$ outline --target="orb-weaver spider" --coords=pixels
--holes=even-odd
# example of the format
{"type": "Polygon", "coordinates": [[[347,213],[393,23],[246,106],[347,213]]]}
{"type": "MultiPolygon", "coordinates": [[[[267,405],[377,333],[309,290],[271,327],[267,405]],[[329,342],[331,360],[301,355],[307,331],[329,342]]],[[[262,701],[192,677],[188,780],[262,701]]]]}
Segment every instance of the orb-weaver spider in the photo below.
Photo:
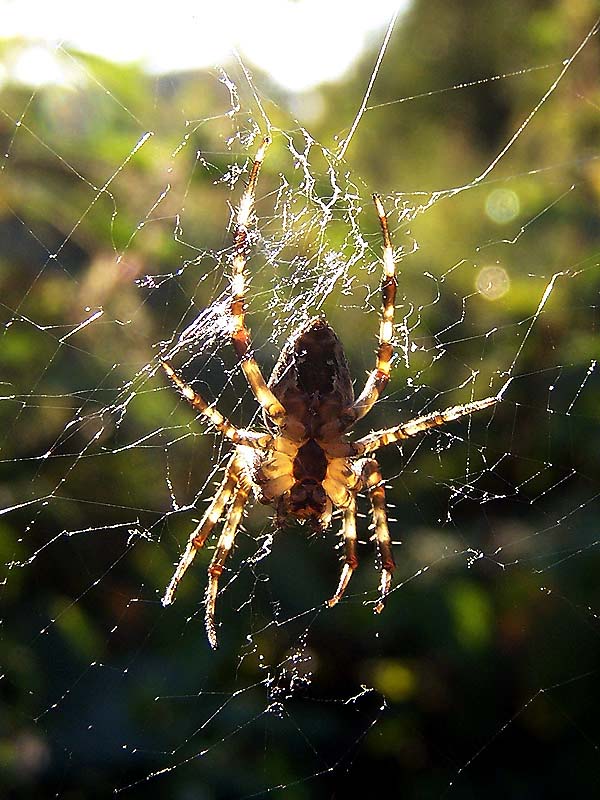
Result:
{"type": "Polygon", "coordinates": [[[341,342],[323,316],[310,318],[286,341],[269,381],[265,380],[252,352],[249,332],[245,322],[246,265],[248,246],[248,227],[252,215],[258,174],[270,139],[266,136],[259,148],[237,214],[233,245],[230,312],[232,343],[250,387],[263,412],[267,432],[236,428],[177,374],[168,361],[161,362],[167,375],[194,409],[235,445],[223,480],[202,519],[192,533],[162,600],[164,606],[171,603],[180,580],[222,516],[225,522],[208,570],[209,577],[205,600],[205,624],[211,648],[217,648],[215,609],[219,578],[235,540],[245,506],[251,495],[275,508],[278,528],[289,518],[309,523],[313,530],[324,530],[329,525],[334,508],[343,510],[344,563],[336,591],[327,604],[332,607],[340,600],[357,565],[356,495],[366,489],[371,502],[375,538],[381,562],[379,598],[373,609],[380,613],[390,588],[394,562],[386,514],[385,495],[379,464],[371,454],[383,446],[492,406],[500,399],[498,395],[437,411],[351,441],[347,435],[353,425],[371,410],[390,379],[396,285],[395,266],[386,213],[378,195],[372,195],[383,235],[382,313],[376,362],[359,397],[355,399],[350,372],[341,342]]]}

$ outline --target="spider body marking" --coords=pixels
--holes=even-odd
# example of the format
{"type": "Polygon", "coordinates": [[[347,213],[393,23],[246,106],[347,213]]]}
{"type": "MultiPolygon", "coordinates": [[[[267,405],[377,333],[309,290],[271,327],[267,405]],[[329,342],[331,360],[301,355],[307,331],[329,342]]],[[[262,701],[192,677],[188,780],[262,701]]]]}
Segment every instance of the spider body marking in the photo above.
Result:
{"type": "Polygon", "coordinates": [[[343,511],[344,563],[336,591],[327,604],[332,607],[341,599],[357,565],[356,496],[366,490],[371,504],[373,527],[380,563],[379,597],[374,606],[375,613],[383,610],[395,566],[387,520],[383,481],[377,460],[371,455],[379,448],[494,405],[501,396],[493,396],[433,412],[351,441],[348,434],[355,422],[368,414],[389,381],[393,348],[393,330],[396,283],[395,266],[387,218],[378,194],[373,196],[383,238],[382,308],[376,362],[359,397],[355,399],[350,371],[341,341],[323,317],[310,318],[296,330],[284,345],[270,379],[266,382],[252,352],[250,333],[245,323],[246,261],[248,246],[248,232],[260,166],[270,139],[266,136],[259,148],[237,213],[232,255],[230,317],[231,340],[251,390],[262,409],[266,432],[237,428],[181,378],[167,360],[160,361],[168,377],[194,409],[235,445],[223,480],[201,520],[191,534],[162,600],[164,606],[171,603],[180,580],[219,521],[225,519],[209,568],[205,602],[205,625],[211,648],[217,649],[215,612],[218,584],[250,496],[275,508],[277,527],[283,527],[291,518],[306,523],[317,532],[328,528],[334,508],[343,511]]]}
{"type": "MultiPolygon", "coordinates": [[[[308,522],[314,530],[324,530],[329,524],[334,504],[336,474],[341,466],[340,451],[346,457],[352,452],[341,436],[340,421],[344,411],[351,406],[354,399],[351,376],[342,344],[332,328],[322,316],[307,320],[286,342],[267,385],[286,410],[286,421],[280,435],[285,453],[264,453],[252,478],[260,490],[259,501],[275,505],[277,524],[282,527],[289,517],[308,522]]],[[[266,414],[265,423],[271,425],[266,414]]]]}

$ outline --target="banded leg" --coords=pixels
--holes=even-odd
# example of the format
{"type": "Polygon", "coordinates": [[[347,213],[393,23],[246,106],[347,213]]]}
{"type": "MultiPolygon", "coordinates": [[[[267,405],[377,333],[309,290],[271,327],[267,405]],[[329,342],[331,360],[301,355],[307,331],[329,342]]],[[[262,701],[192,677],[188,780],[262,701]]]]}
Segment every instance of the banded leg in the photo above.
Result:
{"type": "Polygon", "coordinates": [[[242,517],[243,510],[248,498],[249,488],[239,484],[235,494],[227,516],[223,530],[219,538],[215,552],[208,568],[209,580],[205,597],[205,626],[210,646],[215,651],[218,647],[215,620],[215,609],[219,578],[223,571],[224,565],[234,543],[236,534],[242,517]]]}
{"type": "Polygon", "coordinates": [[[348,420],[347,428],[370,411],[389,381],[393,351],[393,328],[397,282],[395,271],[395,265],[388,224],[387,217],[379,195],[374,194],[373,198],[380,222],[383,238],[383,273],[381,286],[382,300],[382,308],[376,366],[370,374],[363,390],[348,411],[344,413],[344,421],[348,420]]]}
{"type": "Polygon", "coordinates": [[[162,366],[167,375],[183,396],[192,406],[198,412],[219,431],[226,437],[237,444],[260,449],[272,449],[274,442],[273,437],[268,434],[237,428],[217,410],[215,406],[210,405],[188,384],[179,376],[167,361],[161,361],[162,366]]]}
{"type": "Polygon", "coordinates": [[[254,205],[256,186],[261,165],[267,148],[270,143],[270,137],[266,136],[258,150],[250,174],[248,184],[242,196],[237,214],[234,236],[231,287],[232,296],[230,306],[232,343],[236,353],[241,362],[242,369],[257,401],[276,425],[281,425],[285,418],[285,409],[269,388],[251,351],[251,337],[245,322],[245,296],[246,288],[245,271],[248,246],[248,226],[254,205]]]}
{"type": "Polygon", "coordinates": [[[389,592],[395,564],[392,552],[392,544],[388,526],[385,502],[385,493],[382,476],[378,462],[374,459],[368,459],[363,462],[362,475],[364,483],[367,488],[372,508],[373,520],[375,529],[374,536],[377,546],[381,563],[381,576],[379,589],[380,597],[374,608],[375,614],[383,611],[386,597],[389,592]]]}
{"type": "Polygon", "coordinates": [[[352,444],[354,454],[358,456],[373,452],[381,447],[396,441],[410,438],[425,430],[442,425],[494,405],[499,400],[499,396],[492,396],[484,399],[450,407],[442,411],[435,411],[429,414],[421,416],[395,427],[370,433],[352,444]]]}
{"type": "Polygon", "coordinates": [[[236,472],[235,457],[233,457],[226,468],[226,474],[211,503],[197,526],[189,537],[187,545],[161,601],[163,606],[167,606],[173,602],[175,592],[179,583],[194,559],[198,550],[204,546],[206,540],[221,517],[238,481],[238,476],[236,472]]]}
{"type": "Polygon", "coordinates": [[[343,595],[354,571],[358,567],[357,546],[356,517],[356,500],[353,494],[350,505],[345,509],[344,514],[342,532],[344,540],[345,558],[344,563],[336,591],[332,598],[327,601],[328,606],[332,607],[339,602],[343,595]]]}

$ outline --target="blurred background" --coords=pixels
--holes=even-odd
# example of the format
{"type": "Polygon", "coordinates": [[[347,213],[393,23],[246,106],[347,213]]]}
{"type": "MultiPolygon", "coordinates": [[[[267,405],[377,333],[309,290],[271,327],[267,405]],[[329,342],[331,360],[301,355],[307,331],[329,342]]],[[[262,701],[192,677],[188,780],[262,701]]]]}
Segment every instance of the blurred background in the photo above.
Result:
{"type": "Polygon", "coordinates": [[[4,3],[0,74],[0,373],[2,628],[0,731],[0,794],[12,798],[246,798],[339,798],[380,791],[408,798],[593,796],[599,768],[599,429],[598,392],[600,129],[599,45],[592,2],[457,4],[416,1],[408,5],[374,2],[359,11],[305,1],[201,11],[188,2],[161,13],[136,4],[82,13],[59,2],[49,18],[37,3],[4,3]],[[267,129],[274,138],[260,175],[250,261],[249,318],[258,359],[268,375],[287,336],[308,315],[325,313],[344,343],[358,388],[374,362],[378,323],[381,238],[370,195],[379,191],[387,207],[399,269],[395,371],[388,391],[356,435],[506,389],[497,408],[381,452],[397,565],[393,590],[383,615],[372,615],[378,579],[365,498],[359,522],[361,564],[341,605],[325,608],[339,577],[339,518],[324,537],[295,526],[275,534],[268,508],[251,508],[223,577],[217,609],[220,649],[214,654],[205,639],[202,602],[211,547],[199,554],[168,609],[159,603],[183,546],[221,477],[230,448],[198,421],[157,370],[157,356],[167,354],[190,382],[239,425],[262,424],[227,339],[227,277],[233,216],[258,145],[267,129]]]}

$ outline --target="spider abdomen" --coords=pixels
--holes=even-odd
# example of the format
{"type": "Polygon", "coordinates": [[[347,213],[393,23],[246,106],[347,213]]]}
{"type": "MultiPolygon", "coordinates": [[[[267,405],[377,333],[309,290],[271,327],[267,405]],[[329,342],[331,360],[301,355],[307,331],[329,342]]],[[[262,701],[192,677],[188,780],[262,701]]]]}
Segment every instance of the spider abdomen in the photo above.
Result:
{"type": "Polygon", "coordinates": [[[343,412],[352,405],[354,398],[351,376],[343,347],[336,333],[323,317],[315,317],[306,321],[286,342],[268,383],[270,389],[286,410],[286,431],[288,436],[298,442],[320,438],[324,427],[340,417],[343,412]]]}

